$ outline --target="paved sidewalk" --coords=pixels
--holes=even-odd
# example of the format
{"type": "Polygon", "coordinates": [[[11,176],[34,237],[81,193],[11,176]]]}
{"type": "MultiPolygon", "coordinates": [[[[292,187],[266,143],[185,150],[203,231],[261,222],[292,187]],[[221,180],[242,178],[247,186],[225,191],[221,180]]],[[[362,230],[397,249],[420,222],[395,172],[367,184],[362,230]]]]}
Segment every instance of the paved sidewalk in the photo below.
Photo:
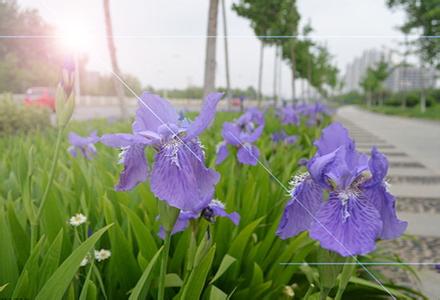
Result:
{"type": "Polygon", "coordinates": [[[379,138],[388,142],[400,149],[402,149],[412,157],[416,159],[429,169],[440,175],[440,122],[412,119],[400,117],[383,115],[362,110],[354,106],[344,106],[338,110],[337,115],[352,122],[359,127],[372,133],[379,138]]]}

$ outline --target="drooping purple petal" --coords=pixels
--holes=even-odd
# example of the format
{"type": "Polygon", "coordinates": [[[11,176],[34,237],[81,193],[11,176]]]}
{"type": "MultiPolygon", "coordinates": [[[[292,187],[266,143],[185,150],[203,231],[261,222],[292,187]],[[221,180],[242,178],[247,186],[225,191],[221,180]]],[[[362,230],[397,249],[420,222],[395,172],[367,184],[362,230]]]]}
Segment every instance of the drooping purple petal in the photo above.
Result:
{"type": "Polygon", "coordinates": [[[133,124],[133,132],[136,133],[136,132],[149,131],[157,132],[159,127],[160,126],[165,123],[174,124],[178,124],[179,116],[175,110],[168,101],[164,99],[157,95],[145,92],[141,96],[139,102],[139,107],[136,112],[136,118],[133,124]]]}
{"type": "Polygon", "coordinates": [[[309,230],[311,225],[318,210],[323,202],[323,191],[321,187],[315,183],[310,177],[306,177],[296,184],[292,192],[292,199],[288,202],[286,206],[276,234],[283,240],[296,235],[303,231],[309,230]]]}
{"type": "Polygon", "coordinates": [[[210,204],[208,206],[212,211],[215,217],[216,216],[225,217],[230,219],[237,226],[240,220],[240,216],[237,212],[227,213],[225,209],[224,204],[221,202],[216,200],[212,200],[210,204]]]}
{"type": "Polygon", "coordinates": [[[186,142],[185,144],[180,141],[173,140],[163,146],[161,150],[155,155],[151,179],[151,188],[154,194],[161,200],[165,201],[170,205],[185,211],[192,211],[203,206],[207,199],[210,200],[214,192],[214,187],[219,179],[219,174],[204,165],[204,157],[203,152],[200,146],[197,142],[186,142]]]}
{"type": "MultiPolygon", "coordinates": [[[[187,211],[180,211],[179,215],[174,226],[172,231],[171,234],[176,234],[176,233],[184,231],[188,226],[189,225],[189,221],[193,219],[197,219],[199,217],[199,213],[187,211]]],[[[165,230],[161,226],[158,235],[161,239],[165,239],[165,230]]]]}
{"type": "Polygon", "coordinates": [[[191,139],[201,134],[211,123],[215,116],[216,110],[216,106],[223,96],[223,93],[210,93],[205,99],[201,111],[199,115],[189,126],[186,133],[187,133],[186,139],[191,139]]]}
{"type": "Polygon", "coordinates": [[[228,157],[229,153],[227,146],[228,145],[224,142],[221,142],[217,147],[217,151],[216,163],[217,165],[220,164],[228,157]]]}
{"type": "Polygon", "coordinates": [[[313,222],[310,231],[310,235],[313,239],[318,240],[323,248],[334,251],[343,256],[364,255],[375,249],[375,241],[379,236],[382,229],[382,223],[379,213],[373,205],[362,195],[351,195],[347,198],[332,192],[330,194],[329,199],[319,210],[316,215],[317,221],[313,222]]]}
{"type": "Polygon", "coordinates": [[[259,151],[257,147],[251,144],[247,143],[246,142],[243,146],[238,149],[237,154],[238,161],[241,163],[249,165],[256,165],[258,161],[259,155],[259,151]]]}
{"type": "Polygon", "coordinates": [[[99,139],[96,131],[94,131],[88,136],[84,137],[77,134],[73,132],[70,132],[68,138],[71,145],[72,145],[68,150],[73,157],[77,157],[78,152],[79,152],[87,159],[91,159],[93,155],[97,154],[96,153],[96,149],[94,145],[99,139]]]}
{"type": "Polygon", "coordinates": [[[402,235],[405,231],[407,227],[407,222],[399,220],[396,214],[395,199],[386,189],[383,183],[379,185],[375,185],[369,188],[366,188],[364,191],[366,198],[370,201],[380,214],[383,225],[379,238],[383,239],[393,239],[398,237],[402,235]]]}
{"type": "Polygon", "coordinates": [[[136,185],[142,182],[146,181],[148,174],[148,167],[144,149],[146,145],[138,144],[133,144],[133,145],[126,147],[121,154],[121,158],[120,162],[124,164],[124,168],[120,175],[119,181],[115,188],[116,191],[125,191],[133,189],[136,185]]]}

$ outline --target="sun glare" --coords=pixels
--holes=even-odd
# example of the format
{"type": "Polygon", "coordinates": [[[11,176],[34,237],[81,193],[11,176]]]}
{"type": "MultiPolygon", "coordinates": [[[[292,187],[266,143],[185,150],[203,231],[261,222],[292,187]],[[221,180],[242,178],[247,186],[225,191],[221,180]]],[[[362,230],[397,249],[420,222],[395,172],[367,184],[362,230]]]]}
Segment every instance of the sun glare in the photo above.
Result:
{"type": "Polygon", "coordinates": [[[68,51],[79,52],[83,52],[81,53],[87,52],[90,48],[91,39],[90,34],[84,26],[79,23],[74,24],[67,24],[59,28],[58,33],[60,45],[63,48],[68,51]]]}

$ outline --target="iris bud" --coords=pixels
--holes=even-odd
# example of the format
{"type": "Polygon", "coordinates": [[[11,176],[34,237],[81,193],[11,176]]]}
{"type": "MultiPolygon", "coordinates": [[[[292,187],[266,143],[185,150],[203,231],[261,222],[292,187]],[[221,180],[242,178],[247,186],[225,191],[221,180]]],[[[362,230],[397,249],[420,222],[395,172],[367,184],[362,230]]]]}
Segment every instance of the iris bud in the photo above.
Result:
{"type": "Polygon", "coordinates": [[[73,59],[70,58],[65,60],[62,71],[60,84],[58,85],[56,93],[56,107],[57,123],[60,128],[65,127],[70,120],[74,110],[75,106],[75,99],[73,91],[74,81],[74,75],[75,69],[73,59]]]}

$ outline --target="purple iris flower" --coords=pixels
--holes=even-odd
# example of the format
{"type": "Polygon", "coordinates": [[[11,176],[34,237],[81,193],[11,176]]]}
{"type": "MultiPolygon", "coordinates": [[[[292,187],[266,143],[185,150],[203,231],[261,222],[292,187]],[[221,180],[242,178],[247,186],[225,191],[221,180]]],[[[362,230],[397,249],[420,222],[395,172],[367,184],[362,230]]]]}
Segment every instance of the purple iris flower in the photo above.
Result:
{"type": "MultiPolygon", "coordinates": [[[[212,223],[216,222],[215,221],[216,217],[225,217],[229,219],[236,225],[238,225],[240,219],[240,215],[236,212],[228,213],[226,212],[225,207],[223,203],[217,200],[212,200],[209,204],[194,211],[181,211],[176,222],[172,231],[172,235],[173,234],[184,231],[189,225],[189,222],[196,219],[203,218],[207,220],[212,223]]],[[[165,232],[161,226],[159,233],[159,237],[164,238],[165,232]]]]}
{"type": "Polygon", "coordinates": [[[133,134],[109,134],[102,137],[101,142],[111,147],[122,148],[120,163],[124,164],[124,168],[120,176],[119,182],[115,188],[119,192],[133,189],[136,185],[147,180],[149,173],[147,161],[145,154],[145,148],[149,146],[156,150],[152,167],[150,183],[152,192],[161,200],[165,201],[171,206],[187,211],[192,211],[205,203],[213,195],[215,185],[219,179],[219,174],[205,166],[205,155],[198,137],[210,124],[215,116],[216,106],[222,97],[223,93],[212,93],[207,96],[204,102],[199,116],[192,123],[181,119],[176,111],[168,101],[156,95],[143,92],[132,128],[133,134]]]}
{"type": "Polygon", "coordinates": [[[389,192],[385,179],[388,168],[388,162],[385,156],[374,147],[371,152],[371,158],[356,151],[354,141],[348,136],[348,132],[340,123],[334,123],[323,130],[321,138],[314,143],[317,148],[317,154],[307,163],[308,173],[295,177],[292,183],[292,198],[286,205],[277,233],[283,239],[289,238],[303,231],[309,231],[310,237],[320,242],[321,247],[334,251],[343,256],[364,255],[374,250],[376,239],[394,239],[403,234],[407,227],[407,222],[400,221],[396,216],[395,199],[389,192]],[[328,193],[328,198],[323,196],[328,193]]]}
{"type": "Polygon", "coordinates": [[[323,119],[324,115],[331,115],[332,111],[325,104],[318,102],[317,102],[313,104],[303,104],[299,106],[298,107],[299,112],[300,111],[302,115],[306,116],[307,118],[306,124],[309,126],[314,126],[321,123],[323,119]]]}
{"type": "Polygon", "coordinates": [[[283,129],[282,131],[273,133],[272,136],[272,141],[276,143],[283,142],[286,144],[293,144],[297,142],[298,137],[295,135],[287,135],[287,134],[283,129]]]}
{"type": "Polygon", "coordinates": [[[86,159],[91,159],[96,153],[96,147],[93,145],[99,141],[96,130],[89,135],[90,136],[84,137],[79,135],[73,132],[70,132],[68,138],[71,145],[68,150],[73,157],[77,157],[79,151],[86,159]]]}
{"type": "Polygon", "coordinates": [[[298,111],[294,106],[290,105],[282,108],[278,111],[278,115],[281,120],[282,124],[288,125],[289,124],[299,125],[300,122],[299,113],[298,111]]]}
{"type": "Polygon", "coordinates": [[[226,159],[229,154],[228,148],[228,144],[238,149],[237,154],[238,161],[241,163],[251,165],[256,165],[258,161],[259,151],[257,147],[252,144],[262,135],[265,122],[264,121],[264,116],[262,112],[256,108],[250,108],[234,122],[225,122],[223,125],[222,135],[224,139],[217,147],[217,155],[216,164],[220,164],[226,159]]]}

